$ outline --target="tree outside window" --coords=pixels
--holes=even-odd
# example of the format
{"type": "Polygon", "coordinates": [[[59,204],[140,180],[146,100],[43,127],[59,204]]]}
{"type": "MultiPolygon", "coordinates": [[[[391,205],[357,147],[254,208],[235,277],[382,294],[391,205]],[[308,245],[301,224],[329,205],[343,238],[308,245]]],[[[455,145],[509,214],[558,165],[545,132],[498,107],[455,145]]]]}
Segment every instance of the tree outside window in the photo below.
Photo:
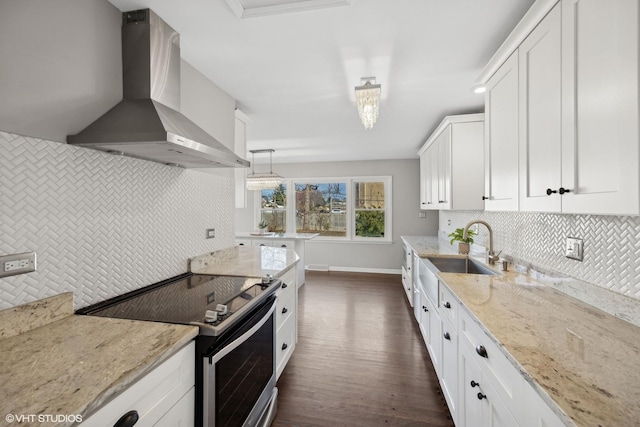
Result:
{"type": "Polygon", "coordinates": [[[260,221],[264,221],[268,224],[266,229],[271,232],[286,232],[286,204],[287,200],[286,193],[286,186],[281,184],[275,189],[265,189],[261,190],[261,198],[260,221]]]}
{"type": "Polygon", "coordinates": [[[385,237],[385,186],[384,182],[362,182],[354,181],[354,187],[355,209],[355,236],[360,237],[385,237]]]}
{"type": "Polygon", "coordinates": [[[329,237],[347,237],[347,186],[346,182],[322,183],[298,183],[294,184],[296,195],[296,233],[318,233],[322,236],[329,237]]]}

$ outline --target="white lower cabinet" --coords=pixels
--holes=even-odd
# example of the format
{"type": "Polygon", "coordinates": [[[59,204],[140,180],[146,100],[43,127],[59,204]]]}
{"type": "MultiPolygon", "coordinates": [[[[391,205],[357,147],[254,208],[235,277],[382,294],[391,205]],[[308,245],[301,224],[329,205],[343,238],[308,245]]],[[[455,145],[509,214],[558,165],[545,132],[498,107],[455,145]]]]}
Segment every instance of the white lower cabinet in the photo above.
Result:
{"type": "Polygon", "coordinates": [[[452,325],[446,317],[442,317],[442,333],[441,337],[442,347],[441,372],[440,383],[454,423],[457,423],[458,415],[458,347],[457,328],[452,325]]]}
{"type": "Polygon", "coordinates": [[[283,284],[281,288],[277,291],[276,324],[276,368],[277,378],[279,378],[287,364],[295,348],[297,341],[297,310],[298,300],[296,279],[297,277],[296,266],[284,273],[279,277],[283,284]]]}
{"type": "Polygon", "coordinates": [[[516,426],[529,427],[554,427],[564,425],[558,416],[499,348],[493,340],[472,317],[450,289],[442,282],[438,283],[439,307],[435,305],[429,297],[424,287],[425,283],[418,281],[419,292],[416,300],[419,310],[414,310],[414,315],[419,314],[416,319],[430,356],[453,420],[456,426],[481,427],[512,427],[516,426]]]}
{"type": "Polygon", "coordinates": [[[186,427],[194,425],[195,343],[192,342],[118,395],[107,404],[99,409],[81,423],[80,427],[99,427],[116,424],[123,416],[134,411],[140,419],[135,426],[177,426],[186,427]]]}

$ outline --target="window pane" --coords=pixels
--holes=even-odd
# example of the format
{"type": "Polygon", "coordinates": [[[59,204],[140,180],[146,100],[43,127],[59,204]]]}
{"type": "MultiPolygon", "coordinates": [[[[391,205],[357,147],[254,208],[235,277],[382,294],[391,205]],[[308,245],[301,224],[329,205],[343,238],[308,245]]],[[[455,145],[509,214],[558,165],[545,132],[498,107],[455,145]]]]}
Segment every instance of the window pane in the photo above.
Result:
{"type": "Polygon", "coordinates": [[[384,182],[355,182],[355,201],[356,209],[384,209],[385,205],[384,196],[384,182]]]}
{"type": "Polygon", "coordinates": [[[267,225],[266,230],[272,232],[286,232],[286,187],[282,184],[275,189],[267,189],[261,190],[261,209],[260,222],[264,221],[267,225]]]}
{"type": "Polygon", "coordinates": [[[346,183],[295,183],[296,197],[296,232],[303,233],[318,233],[322,236],[345,237],[347,228],[347,214],[346,183]]]}
{"type": "Polygon", "coordinates": [[[361,237],[384,237],[385,229],[385,212],[378,210],[357,210],[355,216],[355,227],[356,231],[355,235],[361,237]]]}

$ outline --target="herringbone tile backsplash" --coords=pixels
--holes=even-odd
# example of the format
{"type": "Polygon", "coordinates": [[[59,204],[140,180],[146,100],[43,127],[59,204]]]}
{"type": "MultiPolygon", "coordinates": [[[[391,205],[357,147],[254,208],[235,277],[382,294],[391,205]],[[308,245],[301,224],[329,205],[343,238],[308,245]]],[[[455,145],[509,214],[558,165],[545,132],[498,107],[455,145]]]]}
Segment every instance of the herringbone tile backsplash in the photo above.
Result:
{"type": "MultiPolygon", "coordinates": [[[[440,237],[444,238],[453,230],[475,219],[483,219],[491,225],[494,231],[494,246],[496,250],[502,250],[503,254],[527,261],[534,265],[548,269],[591,283],[633,298],[640,299],[640,217],[583,215],[569,215],[523,212],[484,212],[480,211],[454,212],[440,211],[440,237]],[[584,239],[584,258],[582,262],[566,258],[564,254],[565,237],[576,237],[584,239]]],[[[476,242],[488,246],[486,228],[479,226],[480,235],[476,242]]]]}
{"type": "Polygon", "coordinates": [[[0,255],[36,251],[39,269],[35,272],[0,279],[0,310],[67,291],[73,291],[77,308],[180,274],[187,271],[187,258],[233,245],[234,239],[234,181],[230,174],[215,174],[183,169],[54,142],[0,132],[0,255]],[[215,228],[216,238],[205,240],[206,228],[215,228]]]}

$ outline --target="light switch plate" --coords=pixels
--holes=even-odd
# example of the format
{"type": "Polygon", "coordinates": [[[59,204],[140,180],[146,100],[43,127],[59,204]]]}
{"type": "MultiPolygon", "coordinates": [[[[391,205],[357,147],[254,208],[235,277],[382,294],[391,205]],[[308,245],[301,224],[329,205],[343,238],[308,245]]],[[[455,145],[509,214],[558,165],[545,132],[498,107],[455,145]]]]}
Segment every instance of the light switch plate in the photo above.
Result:
{"type": "Polygon", "coordinates": [[[565,247],[565,253],[566,257],[574,260],[583,261],[583,239],[571,237],[567,237],[565,247]]]}
{"type": "Polygon", "coordinates": [[[212,229],[206,229],[206,234],[205,238],[208,239],[215,238],[215,229],[211,228],[212,229]]]}

